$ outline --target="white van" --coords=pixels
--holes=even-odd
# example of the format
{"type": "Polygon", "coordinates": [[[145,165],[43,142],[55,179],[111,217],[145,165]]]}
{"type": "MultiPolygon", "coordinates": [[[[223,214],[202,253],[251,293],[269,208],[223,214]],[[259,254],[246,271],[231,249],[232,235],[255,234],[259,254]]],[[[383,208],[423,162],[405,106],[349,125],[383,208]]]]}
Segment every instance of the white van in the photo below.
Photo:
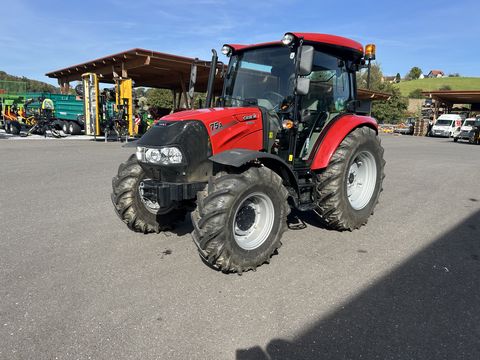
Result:
{"type": "Polygon", "coordinates": [[[474,124],[475,124],[476,118],[467,118],[463,123],[461,127],[461,128],[455,130],[453,134],[453,141],[456,142],[460,139],[467,140],[469,139],[470,131],[471,131],[474,124]]]}
{"type": "Polygon", "coordinates": [[[442,114],[437,120],[431,129],[430,136],[435,136],[452,137],[456,129],[460,128],[463,120],[461,116],[457,114],[442,114]]]}

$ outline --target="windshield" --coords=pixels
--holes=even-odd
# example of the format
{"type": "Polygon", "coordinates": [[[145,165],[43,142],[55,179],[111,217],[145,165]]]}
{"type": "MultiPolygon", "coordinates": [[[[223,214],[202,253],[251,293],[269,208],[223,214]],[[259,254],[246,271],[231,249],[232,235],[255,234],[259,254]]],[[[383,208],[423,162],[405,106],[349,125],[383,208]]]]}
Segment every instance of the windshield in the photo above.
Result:
{"type": "Polygon", "coordinates": [[[269,47],[246,51],[232,57],[230,61],[227,77],[224,96],[225,100],[225,106],[236,106],[255,105],[262,106],[268,109],[278,108],[281,103],[287,96],[292,95],[295,81],[295,69],[294,56],[289,47],[269,47]]]}
{"type": "Polygon", "coordinates": [[[435,125],[440,126],[450,126],[452,122],[452,120],[440,119],[438,120],[437,121],[435,125]]]}
{"type": "Polygon", "coordinates": [[[475,120],[466,120],[463,125],[464,126],[473,126],[475,122],[475,120]]]}

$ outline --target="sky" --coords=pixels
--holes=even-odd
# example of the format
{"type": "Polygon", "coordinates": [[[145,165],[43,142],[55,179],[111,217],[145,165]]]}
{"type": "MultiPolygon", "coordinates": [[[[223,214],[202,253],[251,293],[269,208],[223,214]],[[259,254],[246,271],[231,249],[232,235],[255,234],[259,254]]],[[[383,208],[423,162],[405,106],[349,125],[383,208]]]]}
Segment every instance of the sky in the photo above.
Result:
{"type": "Polygon", "coordinates": [[[0,35],[0,69],[12,75],[23,76],[55,84],[57,80],[46,78],[45,73],[133,48],[140,48],[209,60],[212,48],[219,50],[224,43],[253,43],[280,40],[284,33],[289,31],[325,33],[349,37],[363,44],[373,43],[377,44],[377,59],[385,75],[406,74],[412,66],[418,66],[426,73],[433,69],[443,70],[446,74],[458,73],[464,76],[480,76],[480,0],[394,1],[332,1],[328,0],[300,1],[278,0],[274,1],[184,0],[163,1],[147,0],[41,0],[0,0],[1,8],[8,11],[9,16],[2,16],[0,35]]]}

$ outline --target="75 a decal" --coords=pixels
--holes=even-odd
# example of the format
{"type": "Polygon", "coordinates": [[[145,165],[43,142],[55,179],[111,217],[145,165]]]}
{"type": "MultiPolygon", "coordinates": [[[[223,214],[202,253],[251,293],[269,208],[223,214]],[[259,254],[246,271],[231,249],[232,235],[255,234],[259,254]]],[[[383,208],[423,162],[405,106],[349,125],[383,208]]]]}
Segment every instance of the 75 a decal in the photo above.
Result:
{"type": "Polygon", "coordinates": [[[223,127],[222,123],[217,121],[218,122],[213,122],[209,125],[212,132],[217,131],[223,128],[223,127]]]}

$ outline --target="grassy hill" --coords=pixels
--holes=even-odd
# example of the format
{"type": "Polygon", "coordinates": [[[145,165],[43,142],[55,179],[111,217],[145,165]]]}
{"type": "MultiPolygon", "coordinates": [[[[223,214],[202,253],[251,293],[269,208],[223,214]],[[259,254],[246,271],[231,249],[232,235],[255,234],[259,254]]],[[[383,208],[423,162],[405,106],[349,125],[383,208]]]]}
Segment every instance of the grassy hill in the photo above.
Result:
{"type": "Polygon", "coordinates": [[[453,90],[480,90],[480,77],[446,77],[444,78],[430,78],[420,79],[408,81],[403,81],[399,83],[394,85],[399,88],[403,96],[408,96],[410,92],[416,89],[421,89],[425,91],[433,90],[437,90],[444,86],[449,86],[453,90]]]}
{"type": "Polygon", "coordinates": [[[26,83],[26,91],[31,92],[45,92],[56,93],[58,92],[58,88],[54,86],[47,83],[35,80],[29,79],[25,77],[21,77],[10,75],[3,71],[0,71],[0,80],[11,81],[18,81],[26,83]]]}

